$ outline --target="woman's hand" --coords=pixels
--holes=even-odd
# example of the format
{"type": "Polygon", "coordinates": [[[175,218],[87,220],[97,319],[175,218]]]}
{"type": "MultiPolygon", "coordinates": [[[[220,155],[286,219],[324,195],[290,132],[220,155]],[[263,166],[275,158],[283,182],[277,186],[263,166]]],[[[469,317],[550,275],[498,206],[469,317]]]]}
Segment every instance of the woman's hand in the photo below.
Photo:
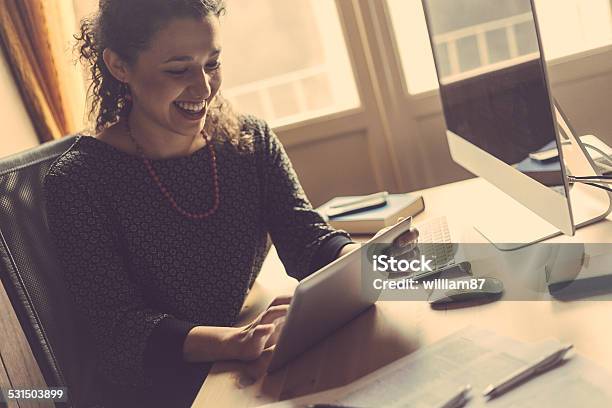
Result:
{"type": "Polygon", "coordinates": [[[267,309],[262,313],[249,325],[242,327],[196,326],[188,334],[183,345],[183,359],[188,362],[211,362],[225,360],[255,360],[266,350],[272,350],[271,347],[275,345],[283,325],[292,296],[281,296],[274,299],[267,309]]]}
{"type": "Polygon", "coordinates": [[[275,345],[283,326],[285,317],[287,313],[291,300],[291,296],[284,296],[275,298],[265,311],[258,316],[254,321],[247,325],[238,329],[233,333],[228,341],[231,350],[229,354],[234,355],[234,359],[243,360],[254,360],[260,357],[265,350],[275,345]]]}

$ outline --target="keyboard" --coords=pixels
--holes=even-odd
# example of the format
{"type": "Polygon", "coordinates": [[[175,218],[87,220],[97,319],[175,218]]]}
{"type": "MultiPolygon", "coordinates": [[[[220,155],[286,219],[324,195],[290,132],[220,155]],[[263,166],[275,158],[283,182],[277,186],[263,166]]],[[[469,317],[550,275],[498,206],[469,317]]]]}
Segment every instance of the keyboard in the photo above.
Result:
{"type": "Polygon", "coordinates": [[[457,250],[457,244],[452,244],[451,235],[448,226],[446,217],[441,216],[439,217],[434,217],[413,226],[419,231],[418,246],[421,254],[428,259],[433,259],[432,266],[433,271],[455,264],[454,256],[457,250]]]}

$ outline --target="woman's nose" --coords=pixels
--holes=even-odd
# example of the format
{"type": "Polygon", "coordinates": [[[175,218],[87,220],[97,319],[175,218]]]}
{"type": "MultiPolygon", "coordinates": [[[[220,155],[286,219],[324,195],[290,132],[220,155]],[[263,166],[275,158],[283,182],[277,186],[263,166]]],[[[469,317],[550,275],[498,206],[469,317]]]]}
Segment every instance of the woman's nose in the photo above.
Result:
{"type": "Polygon", "coordinates": [[[203,68],[200,74],[196,76],[196,77],[192,86],[193,90],[193,94],[200,96],[204,99],[208,99],[211,93],[210,76],[203,68]]]}

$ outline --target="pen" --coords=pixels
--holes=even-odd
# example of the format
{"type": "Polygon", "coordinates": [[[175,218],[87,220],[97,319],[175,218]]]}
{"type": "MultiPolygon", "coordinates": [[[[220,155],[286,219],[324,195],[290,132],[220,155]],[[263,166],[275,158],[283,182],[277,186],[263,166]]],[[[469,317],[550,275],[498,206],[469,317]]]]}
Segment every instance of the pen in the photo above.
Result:
{"type": "Polygon", "coordinates": [[[502,394],[520,382],[538,374],[552,367],[561,361],[565,355],[574,345],[570,344],[569,345],[565,345],[535,362],[525,367],[519,369],[495,385],[492,384],[485,388],[483,395],[492,399],[502,394]]]}
{"type": "Polygon", "coordinates": [[[383,198],[387,198],[388,194],[388,192],[384,191],[372,194],[347,202],[343,202],[343,203],[331,206],[328,208],[340,208],[350,206],[364,202],[374,199],[383,198]]]}
{"type": "Polygon", "coordinates": [[[444,404],[439,406],[439,408],[457,408],[463,406],[468,399],[469,394],[472,386],[468,384],[460,388],[456,394],[444,404]]]}

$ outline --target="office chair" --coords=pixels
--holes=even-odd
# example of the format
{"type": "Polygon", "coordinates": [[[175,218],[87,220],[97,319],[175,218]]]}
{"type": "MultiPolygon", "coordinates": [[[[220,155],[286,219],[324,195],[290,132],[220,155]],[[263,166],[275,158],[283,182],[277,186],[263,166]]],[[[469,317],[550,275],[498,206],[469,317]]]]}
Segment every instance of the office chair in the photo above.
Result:
{"type": "Polygon", "coordinates": [[[94,371],[95,359],[92,353],[87,351],[86,346],[91,343],[86,333],[79,329],[78,318],[65,287],[62,273],[48,229],[43,198],[42,181],[48,169],[55,159],[72,145],[76,137],[69,136],[0,160],[0,278],[2,282],[48,387],[68,387],[69,403],[55,403],[59,407],[94,407],[98,398],[95,387],[94,371]]]}

